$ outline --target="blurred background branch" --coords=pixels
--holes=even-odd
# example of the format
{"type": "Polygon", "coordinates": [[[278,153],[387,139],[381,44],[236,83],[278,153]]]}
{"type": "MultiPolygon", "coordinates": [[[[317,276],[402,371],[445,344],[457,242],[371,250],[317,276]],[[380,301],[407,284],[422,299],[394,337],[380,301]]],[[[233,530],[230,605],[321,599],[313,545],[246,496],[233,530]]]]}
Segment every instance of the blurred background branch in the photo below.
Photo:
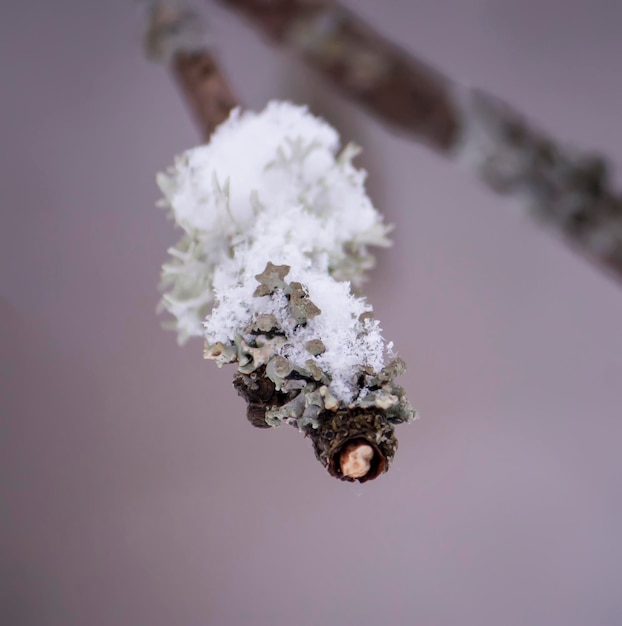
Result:
{"type": "MultiPolygon", "coordinates": [[[[515,199],[534,217],[565,237],[571,245],[618,280],[622,280],[622,199],[612,188],[605,159],[581,153],[550,138],[501,101],[489,95],[451,81],[424,63],[395,46],[349,10],[326,0],[218,0],[246,17],[255,27],[272,40],[290,48],[337,89],[383,120],[399,133],[407,134],[470,170],[495,191],[515,199]]],[[[205,138],[213,127],[223,120],[236,102],[206,43],[197,46],[197,15],[185,11],[171,22],[171,9],[158,3],[159,18],[152,20],[147,48],[168,51],[158,56],[169,61],[205,138]]]]}
{"type": "Polygon", "coordinates": [[[350,11],[328,0],[218,0],[248,18],[254,26],[271,39],[292,49],[327,79],[334,87],[366,108],[401,133],[406,133],[466,166],[495,191],[515,198],[535,217],[563,235],[577,249],[618,279],[622,280],[622,199],[611,187],[605,160],[597,156],[583,155],[553,140],[531,125],[519,114],[490,95],[451,82],[426,64],[398,48],[350,11]]]}
{"type": "Polygon", "coordinates": [[[154,61],[167,63],[170,67],[177,83],[186,100],[201,133],[203,139],[207,141],[213,129],[227,118],[231,110],[237,106],[237,101],[213,54],[210,50],[207,30],[200,15],[182,3],[155,1],[148,6],[148,24],[144,42],[147,56],[154,61]]]}

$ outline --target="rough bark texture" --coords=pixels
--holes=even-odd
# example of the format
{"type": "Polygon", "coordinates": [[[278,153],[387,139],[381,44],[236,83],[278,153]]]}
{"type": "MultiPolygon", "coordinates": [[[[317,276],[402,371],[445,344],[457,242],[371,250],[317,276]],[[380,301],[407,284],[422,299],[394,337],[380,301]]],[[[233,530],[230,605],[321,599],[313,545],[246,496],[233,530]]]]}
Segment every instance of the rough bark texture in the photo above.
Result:
{"type": "Polygon", "coordinates": [[[306,432],[313,442],[316,457],[326,468],[331,475],[340,479],[351,482],[355,481],[364,482],[374,479],[388,470],[397,450],[398,442],[394,432],[394,427],[387,421],[385,412],[371,409],[351,409],[334,413],[328,412],[321,413],[318,428],[307,427],[306,432]],[[339,459],[341,452],[347,444],[353,442],[368,443],[374,450],[374,456],[372,460],[370,469],[366,475],[357,479],[346,477],[342,475],[339,459]]]}
{"type": "Polygon", "coordinates": [[[505,104],[486,94],[453,83],[420,61],[391,44],[351,12],[328,0],[218,0],[242,13],[269,38],[293,49],[337,88],[398,130],[465,164],[495,191],[518,199],[536,218],[564,236],[575,248],[618,279],[622,280],[622,197],[614,191],[603,158],[580,154],[548,137],[505,104]]]}
{"type": "MultiPolygon", "coordinates": [[[[343,409],[336,411],[323,411],[319,413],[316,426],[308,425],[303,429],[313,444],[315,453],[317,458],[333,477],[350,482],[357,480],[364,482],[374,479],[388,470],[397,450],[398,442],[394,432],[394,425],[388,421],[386,412],[372,407],[343,409]],[[355,479],[343,476],[339,461],[341,451],[351,442],[367,443],[375,450],[369,471],[365,476],[355,479]]],[[[282,406],[297,396],[297,392],[287,394],[276,391],[274,383],[265,376],[265,366],[248,375],[235,373],[233,384],[239,395],[247,401],[247,419],[257,428],[269,428],[266,419],[266,412],[268,408],[282,406]]]]}
{"type": "MultiPolygon", "coordinates": [[[[353,408],[336,411],[323,411],[318,415],[317,426],[307,425],[304,430],[313,443],[314,454],[331,476],[351,482],[357,480],[362,483],[375,478],[388,470],[397,450],[397,440],[394,427],[387,419],[386,411],[370,408],[353,408]],[[347,477],[342,474],[339,459],[342,450],[351,442],[367,443],[374,449],[374,456],[369,470],[365,476],[357,479],[347,477]]],[[[282,406],[296,396],[298,392],[287,394],[276,391],[274,383],[265,376],[265,367],[261,367],[249,376],[237,372],[233,380],[234,386],[247,403],[246,415],[250,423],[257,428],[271,428],[266,421],[266,409],[275,406],[282,406]]]]}

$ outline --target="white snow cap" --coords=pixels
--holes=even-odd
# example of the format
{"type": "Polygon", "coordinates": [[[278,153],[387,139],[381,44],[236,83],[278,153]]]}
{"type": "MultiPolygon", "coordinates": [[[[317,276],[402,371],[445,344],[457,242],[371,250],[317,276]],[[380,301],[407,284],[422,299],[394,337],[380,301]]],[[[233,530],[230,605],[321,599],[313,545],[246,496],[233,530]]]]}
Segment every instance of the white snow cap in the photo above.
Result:
{"type": "Polygon", "coordinates": [[[351,165],[358,150],[350,145],[338,153],[338,133],[325,122],[311,115],[306,108],[282,102],[271,102],[262,113],[233,111],[229,119],[217,128],[209,143],[183,153],[167,173],[158,175],[158,183],[176,223],[185,231],[180,241],[168,251],[173,259],[163,266],[162,283],[167,290],[160,304],[175,317],[180,344],[191,336],[204,336],[208,344],[233,342],[259,313],[273,313],[281,323],[287,339],[282,351],[287,358],[302,367],[309,356],[303,345],[312,338],[320,338],[327,350],[313,359],[332,379],[331,389],[344,400],[349,394],[351,374],[367,366],[378,372],[385,363],[385,347],[377,321],[359,321],[359,316],[372,308],[350,292],[350,284],[360,286],[364,272],[374,264],[367,245],[389,246],[388,229],[364,190],[365,172],[351,165]],[[257,278],[268,262],[291,267],[286,281],[297,281],[304,285],[312,302],[322,311],[302,328],[289,325],[284,312],[284,297],[270,296],[254,297],[257,278]]]}

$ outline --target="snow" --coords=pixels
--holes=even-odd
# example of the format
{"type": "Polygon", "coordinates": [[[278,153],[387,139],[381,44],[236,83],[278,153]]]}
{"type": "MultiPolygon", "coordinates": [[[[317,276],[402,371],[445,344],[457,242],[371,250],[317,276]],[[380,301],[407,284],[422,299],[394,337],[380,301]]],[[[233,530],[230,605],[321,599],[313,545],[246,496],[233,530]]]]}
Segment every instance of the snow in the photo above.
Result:
{"type": "Polygon", "coordinates": [[[357,287],[362,283],[364,271],[374,263],[367,246],[388,244],[388,229],[364,190],[365,173],[351,165],[357,150],[351,146],[338,153],[339,136],[326,122],[311,115],[306,108],[282,102],[271,102],[262,113],[236,111],[215,131],[209,144],[188,151],[176,159],[174,167],[157,179],[174,220],[184,231],[181,241],[169,251],[172,259],[163,267],[163,285],[166,290],[160,305],[175,317],[180,343],[192,336],[203,336],[208,344],[233,342],[260,313],[273,313],[288,339],[281,351],[293,363],[302,368],[311,355],[304,347],[308,340],[320,338],[327,350],[314,358],[331,379],[331,391],[344,400],[350,392],[353,373],[367,366],[378,372],[385,363],[385,346],[378,323],[371,320],[361,321],[358,316],[372,309],[364,300],[352,294],[351,284],[357,287]],[[264,271],[268,262],[291,267],[285,281],[299,281],[321,313],[299,326],[288,315],[287,299],[282,291],[260,297],[252,296],[259,283],[255,277],[264,271]]]}

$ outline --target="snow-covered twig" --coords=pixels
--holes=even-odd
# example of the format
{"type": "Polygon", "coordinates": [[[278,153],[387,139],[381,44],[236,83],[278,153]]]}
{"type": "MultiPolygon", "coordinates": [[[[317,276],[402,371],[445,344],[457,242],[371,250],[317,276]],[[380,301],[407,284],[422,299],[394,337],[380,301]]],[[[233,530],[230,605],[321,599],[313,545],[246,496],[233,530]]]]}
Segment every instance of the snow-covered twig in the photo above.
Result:
{"type": "MultiPolygon", "coordinates": [[[[167,173],[159,175],[158,182],[172,217],[185,232],[178,244],[170,249],[171,260],[163,266],[164,295],[160,305],[173,316],[180,343],[195,335],[205,339],[205,358],[238,366],[233,384],[248,403],[247,416],[253,425],[264,428],[287,423],[306,433],[312,440],[317,457],[333,476],[346,480],[368,481],[387,471],[398,447],[393,426],[417,418],[396,379],[404,370],[404,363],[393,355],[392,344],[386,344],[369,305],[351,291],[360,287],[373,261],[369,247],[389,245],[388,228],[370,202],[364,188],[365,174],[351,164],[359,149],[350,145],[339,151],[339,136],[329,125],[309,114],[305,107],[273,102],[260,115],[236,110],[212,134],[217,89],[202,88],[200,73],[189,75],[188,93],[195,94],[205,133],[211,133],[208,144],[183,153],[167,173]]],[[[173,62],[178,73],[180,55],[210,56],[204,44],[195,47],[196,15],[158,3],[151,15],[151,25],[146,41],[152,56],[173,62]],[[191,33],[192,51],[186,53],[184,31],[191,33]]]]}
{"type": "Polygon", "coordinates": [[[350,11],[329,0],[218,0],[242,13],[270,38],[293,49],[340,90],[398,130],[428,145],[471,170],[495,191],[518,199],[528,212],[566,238],[577,249],[618,279],[622,279],[622,196],[613,189],[604,159],[580,153],[550,138],[505,104],[487,94],[458,85],[390,43],[350,11]]]}
{"type": "Polygon", "coordinates": [[[393,425],[413,420],[416,415],[395,379],[404,369],[403,362],[392,355],[392,344],[386,345],[368,304],[351,291],[363,282],[365,271],[374,263],[368,247],[388,245],[388,229],[364,190],[365,173],[352,166],[356,150],[348,146],[339,152],[337,132],[303,108],[273,101],[261,114],[235,112],[215,130],[208,144],[185,152],[158,182],[175,222],[185,230],[181,242],[170,250],[172,260],[164,266],[164,307],[174,316],[180,340],[199,335],[205,339],[205,357],[219,364],[236,363],[235,387],[248,403],[248,418],[255,426],[268,427],[288,423],[311,436],[318,458],[334,476],[364,482],[387,470],[397,448],[393,425]]]}

